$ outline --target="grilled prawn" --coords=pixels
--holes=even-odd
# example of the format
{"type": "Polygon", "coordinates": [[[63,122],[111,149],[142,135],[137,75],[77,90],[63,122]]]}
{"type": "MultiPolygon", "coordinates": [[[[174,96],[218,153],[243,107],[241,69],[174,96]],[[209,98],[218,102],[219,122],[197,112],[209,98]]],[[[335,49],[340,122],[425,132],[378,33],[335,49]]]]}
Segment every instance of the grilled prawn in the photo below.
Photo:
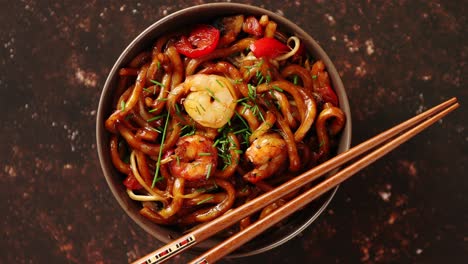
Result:
{"type": "Polygon", "coordinates": [[[237,97],[234,91],[234,87],[228,79],[224,77],[216,75],[196,74],[197,75],[188,76],[183,84],[184,87],[189,89],[189,92],[184,101],[183,104],[186,111],[191,118],[204,127],[219,128],[225,125],[230,120],[234,113],[236,105],[237,97]]]}
{"type": "Polygon", "coordinates": [[[275,133],[271,133],[262,136],[256,139],[247,150],[245,154],[249,161],[254,164],[255,168],[244,176],[245,179],[253,183],[271,176],[275,172],[283,165],[287,158],[286,142],[281,136],[275,133]]]}
{"type": "Polygon", "coordinates": [[[170,163],[169,166],[172,175],[183,178],[187,180],[201,180],[209,178],[215,171],[217,164],[217,151],[215,147],[213,147],[213,141],[201,135],[194,135],[182,137],[178,140],[173,159],[170,163]]]}

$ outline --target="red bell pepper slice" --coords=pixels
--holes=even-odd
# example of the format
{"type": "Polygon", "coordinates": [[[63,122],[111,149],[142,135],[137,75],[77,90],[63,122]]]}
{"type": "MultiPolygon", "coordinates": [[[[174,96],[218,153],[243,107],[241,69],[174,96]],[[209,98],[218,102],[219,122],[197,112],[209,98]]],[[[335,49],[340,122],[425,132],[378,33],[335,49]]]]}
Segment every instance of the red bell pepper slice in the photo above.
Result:
{"type": "Polygon", "coordinates": [[[178,52],[190,58],[197,58],[208,54],[215,50],[218,44],[220,36],[220,31],[211,25],[206,25],[202,24],[197,26],[190,32],[189,37],[183,36],[174,44],[178,52]]]}
{"type": "Polygon", "coordinates": [[[143,188],[143,187],[138,181],[131,173],[130,175],[128,175],[126,179],[125,179],[123,183],[127,188],[127,189],[134,190],[138,190],[143,188]]]}
{"type": "Polygon", "coordinates": [[[303,57],[304,59],[306,55],[306,52],[304,44],[301,41],[299,48],[297,52],[293,55],[291,60],[294,62],[300,61],[303,57]]]}
{"type": "Polygon", "coordinates": [[[250,49],[257,58],[265,57],[268,58],[274,58],[287,52],[291,49],[286,45],[278,40],[274,38],[269,38],[265,37],[257,40],[253,43],[250,45],[250,49]]]}
{"type": "Polygon", "coordinates": [[[329,102],[333,104],[334,106],[338,106],[338,99],[336,94],[333,90],[328,84],[317,89],[316,88],[316,92],[320,94],[322,98],[325,102],[329,102]]]}

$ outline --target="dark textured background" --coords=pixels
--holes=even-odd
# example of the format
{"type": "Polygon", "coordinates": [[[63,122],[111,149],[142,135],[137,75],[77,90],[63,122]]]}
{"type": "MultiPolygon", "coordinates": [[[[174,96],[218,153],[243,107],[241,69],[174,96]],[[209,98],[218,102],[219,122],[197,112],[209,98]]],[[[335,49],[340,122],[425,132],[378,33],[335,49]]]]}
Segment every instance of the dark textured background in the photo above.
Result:
{"type": "MultiPolygon", "coordinates": [[[[460,109],[342,185],[328,209],[314,224],[293,240],[276,249],[254,257],[224,261],[231,263],[466,263],[468,259],[468,185],[466,166],[468,162],[467,107],[467,1],[297,1],[241,1],[264,7],[281,14],[300,25],[317,40],[333,60],[343,79],[352,108],[354,145],[452,96],[457,96],[462,103],[460,109]]],[[[184,7],[200,4],[205,1],[72,1],[1,1],[0,16],[0,158],[0,186],[1,216],[0,263],[123,263],[134,259],[162,245],[130,220],[111,195],[100,169],[96,151],[95,134],[95,118],[99,95],[108,72],[120,53],[138,33],[157,20],[184,7]]],[[[185,262],[193,256],[185,253],[172,263],[185,262]]]]}

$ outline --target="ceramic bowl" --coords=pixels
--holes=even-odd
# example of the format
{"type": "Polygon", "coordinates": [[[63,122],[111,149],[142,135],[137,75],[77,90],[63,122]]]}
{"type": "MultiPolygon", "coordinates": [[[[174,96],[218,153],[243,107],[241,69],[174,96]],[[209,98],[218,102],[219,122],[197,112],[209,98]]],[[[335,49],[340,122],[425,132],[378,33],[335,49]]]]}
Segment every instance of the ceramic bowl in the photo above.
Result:
{"type": "MultiPolygon", "coordinates": [[[[349,148],[351,139],[351,119],[347,96],[339,75],[333,64],[325,52],[312,37],[299,27],[287,19],[273,12],[254,6],[230,3],[217,3],[200,5],[178,11],[165,17],[151,25],[135,38],[121,54],[111,70],[105,83],[100,99],[97,117],[97,143],[99,158],[103,173],[114,196],[126,213],[140,226],[146,231],[162,242],[167,243],[183,235],[178,231],[168,227],[155,224],[139,214],[141,203],[131,200],[128,196],[122,183],[123,176],[113,167],[109,151],[109,143],[110,133],[104,129],[105,120],[112,112],[112,107],[115,100],[119,69],[124,66],[142,50],[149,49],[155,40],[164,33],[176,31],[193,24],[211,21],[215,18],[237,14],[252,15],[258,17],[265,14],[278,24],[278,29],[290,35],[295,35],[300,38],[313,58],[322,60],[325,64],[340,103],[340,107],[347,116],[347,123],[340,137],[338,152],[343,152],[349,148]]],[[[289,217],[283,225],[269,230],[232,253],[229,257],[239,257],[257,254],[274,248],[284,243],[294,237],[314,222],[325,209],[333,197],[338,187],[336,187],[300,211],[289,217]]],[[[213,237],[195,246],[194,250],[205,250],[212,247],[221,241],[221,237],[213,237]]]]}

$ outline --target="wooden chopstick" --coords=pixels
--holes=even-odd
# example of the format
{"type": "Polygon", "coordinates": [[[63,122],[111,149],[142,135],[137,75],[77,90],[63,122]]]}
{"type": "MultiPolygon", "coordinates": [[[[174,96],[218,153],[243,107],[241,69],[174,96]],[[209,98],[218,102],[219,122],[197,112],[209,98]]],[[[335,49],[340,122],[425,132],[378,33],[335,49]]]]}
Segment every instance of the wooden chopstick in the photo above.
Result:
{"type": "Polygon", "coordinates": [[[239,232],[192,261],[191,264],[203,264],[213,263],[236,249],[253,238],[279,222],[290,215],[303,207],[318,197],[344,181],[359,171],[383,156],[425,129],[458,107],[458,102],[438,114],[432,117],[401,135],[395,138],[366,156],[356,161],[349,166],[343,169],[331,177],[325,180],[287,203],[263,218],[258,220],[245,229],[239,232]]]}
{"type": "Polygon", "coordinates": [[[296,177],[287,182],[239,207],[228,212],[185,235],[133,262],[134,263],[161,263],[178,254],[224,229],[288,194],[298,189],[316,179],[326,173],[341,166],[352,159],[374,148],[405,130],[419,123],[425,119],[456,103],[457,99],[453,98],[438,105],[366,141],[296,177]]]}

